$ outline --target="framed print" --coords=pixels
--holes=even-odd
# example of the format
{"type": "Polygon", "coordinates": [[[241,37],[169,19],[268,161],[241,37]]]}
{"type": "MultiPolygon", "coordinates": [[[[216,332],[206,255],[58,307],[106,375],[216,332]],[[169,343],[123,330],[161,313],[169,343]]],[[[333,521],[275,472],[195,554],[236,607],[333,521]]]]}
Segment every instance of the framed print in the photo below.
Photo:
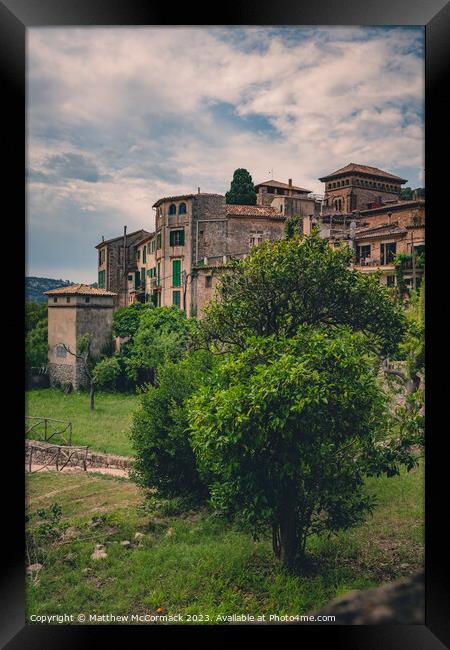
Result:
{"type": "Polygon", "coordinates": [[[319,635],[341,648],[443,648],[449,643],[444,432],[438,413],[445,401],[446,299],[444,279],[446,212],[438,203],[445,196],[446,154],[449,8],[443,1],[403,3],[290,3],[226,6],[200,12],[194,7],[171,8],[151,3],[86,3],[4,0],[1,5],[3,100],[9,112],[4,128],[9,206],[5,213],[11,262],[25,266],[25,296],[15,287],[5,340],[8,405],[17,399],[12,430],[5,427],[7,559],[2,580],[3,607],[2,642],[7,648],[78,647],[97,634],[143,636],[142,640],[190,639],[190,635],[281,634],[319,635]],[[12,436],[21,408],[26,412],[23,445],[12,436]],[[24,369],[16,353],[24,348],[24,369]]]}

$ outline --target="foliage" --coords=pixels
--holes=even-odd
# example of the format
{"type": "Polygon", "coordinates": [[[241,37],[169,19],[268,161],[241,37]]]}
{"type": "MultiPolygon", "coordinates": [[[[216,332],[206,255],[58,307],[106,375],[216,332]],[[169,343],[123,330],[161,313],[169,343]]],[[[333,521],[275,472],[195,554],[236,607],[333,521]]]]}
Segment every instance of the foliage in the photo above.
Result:
{"type": "Polygon", "coordinates": [[[256,205],[256,193],[251,176],[247,170],[243,168],[239,168],[234,171],[233,178],[231,182],[230,190],[226,194],[226,203],[229,204],[252,205],[256,205]]]}
{"type": "Polygon", "coordinates": [[[294,215],[286,219],[284,230],[285,238],[289,239],[297,235],[303,235],[303,217],[294,215]]]}
{"type": "Polygon", "coordinates": [[[198,351],[177,363],[168,360],[158,373],[158,386],[149,386],[140,395],[140,409],[133,415],[132,440],[136,453],[134,477],[139,484],[147,488],[155,487],[161,495],[166,497],[183,496],[206,497],[206,487],[199,477],[187,430],[188,425],[186,407],[186,401],[201,383],[205,375],[210,370],[212,362],[211,355],[204,351],[198,351]]]}
{"type": "Polygon", "coordinates": [[[136,302],[126,307],[119,308],[113,315],[113,335],[124,338],[134,336],[139,326],[140,318],[143,312],[153,308],[151,304],[145,304],[138,302],[136,302]]]}
{"type": "Polygon", "coordinates": [[[25,354],[26,366],[29,368],[43,366],[47,364],[48,354],[48,327],[47,304],[27,303],[25,306],[25,354]]]}
{"type": "Polygon", "coordinates": [[[205,316],[199,323],[196,345],[243,350],[248,336],[265,336],[292,337],[301,324],[325,325],[331,328],[341,325],[349,325],[353,330],[364,332],[382,355],[394,352],[405,331],[405,318],[401,306],[395,300],[387,287],[382,286],[376,274],[363,274],[349,267],[352,252],[346,247],[332,248],[315,233],[301,239],[297,237],[275,242],[265,242],[254,248],[242,261],[231,260],[228,266],[232,272],[223,275],[217,289],[218,300],[205,307],[205,316]]]}
{"type": "Polygon", "coordinates": [[[292,339],[256,338],[247,340],[245,351],[234,354],[214,372],[211,380],[192,397],[189,410],[194,449],[202,476],[209,482],[214,506],[250,527],[256,536],[266,529],[272,529],[274,553],[287,565],[292,565],[296,557],[303,558],[307,538],[312,534],[345,529],[361,521],[365,513],[372,510],[373,504],[363,489],[365,475],[398,474],[401,461],[412,467],[415,461],[403,449],[400,455],[397,439],[387,440],[386,426],[385,396],[377,380],[377,368],[368,354],[363,336],[342,327],[333,332],[324,326],[301,326],[292,339]]]}
{"type": "Polygon", "coordinates": [[[412,191],[411,187],[400,188],[400,199],[403,200],[411,200],[412,198],[412,191]]]}
{"type": "Polygon", "coordinates": [[[124,365],[129,378],[141,384],[147,382],[154,383],[156,369],[162,365],[166,360],[175,361],[183,355],[187,348],[190,333],[193,327],[193,321],[186,318],[185,312],[174,306],[172,307],[157,307],[148,309],[141,312],[138,326],[132,339],[124,348],[124,365]]]}
{"type": "Polygon", "coordinates": [[[94,374],[97,386],[111,388],[115,389],[122,373],[122,369],[121,367],[119,355],[113,355],[115,356],[106,357],[97,363],[94,370],[94,374]]]}

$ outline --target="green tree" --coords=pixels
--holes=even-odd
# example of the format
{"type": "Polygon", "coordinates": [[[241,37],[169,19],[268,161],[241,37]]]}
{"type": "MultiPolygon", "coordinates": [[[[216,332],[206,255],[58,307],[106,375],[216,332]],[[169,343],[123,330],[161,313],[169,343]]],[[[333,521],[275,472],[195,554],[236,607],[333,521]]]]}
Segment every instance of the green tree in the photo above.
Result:
{"type": "Polygon", "coordinates": [[[141,314],[154,307],[150,304],[145,304],[137,302],[125,307],[119,308],[113,315],[113,335],[121,338],[132,337],[134,336],[139,326],[141,314]]]}
{"type": "Polygon", "coordinates": [[[27,303],[25,306],[25,359],[27,368],[43,366],[47,364],[48,354],[48,309],[46,303],[27,303]]]}
{"type": "Polygon", "coordinates": [[[364,332],[381,355],[387,356],[396,350],[406,328],[406,321],[401,305],[397,303],[388,288],[381,284],[377,275],[364,274],[350,268],[351,251],[345,246],[334,249],[316,234],[301,238],[297,237],[275,242],[265,242],[255,248],[242,260],[228,262],[229,272],[223,275],[217,289],[218,300],[209,303],[204,310],[204,317],[199,323],[196,341],[197,346],[215,347],[224,350],[245,350],[247,337],[264,336],[290,337],[295,335],[301,324],[324,325],[330,328],[348,324],[353,330],[364,332]]]}
{"type": "Polygon", "coordinates": [[[285,238],[287,239],[303,234],[303,217],[294,215],[286,219],[284,230],[285,238]]]}
{"type": "Polygon", "coordinates": [[[155,383],[155,370],[168,360],[175,361],[181,358],[187,349],[190,333],[193,328],[193,320],[188,320],[184,312],[176,307],[154,307],[144,310],[140,314],[139,322],[131,342],[125,347],[124,358],[124,365],[129,378],[141,384],[146,382],[155,383]]]}
{"type": "Polygon", "coordinates": [[[400,193],[400,199],[403,200],[411,200],[412,198],[412,189],[409,187],[404,187],[406,188],[401,188],[400,193]]]}
{"type": "Polygon", "coordinates": [[[255,536],[266,530],[271,531],[274,554],[288,567],[303,562],[308,537],[313,534],[341,530],[360,522],[374,504],[364,491],[364,476],[397,473],[402,462],[412,467],[415,461],[395,437],[389,438],[384,394],[377,378],[377,365],[368,354],[364,337],[342,326],[333,331],[325,326],[300,326],[294,338],[259,337],[247,340],[246,350],[234,354],[214,371],[211,380],[199,389],[190,401],[189,414],[193,448],[203,477],[210,485],[213,506],[251,528],[255,536]]]}
{"type": "Polygon", "coordinates": [[[117,387],[117,383],[122,373],[122,369],[119,355],[114,355],[112,356],[103,358],[96,364],[93,373],[95,378],[95,382],[98,387],[115,389],[117,387]]]}
{"type": "Polygon", "coordinates": [[[213,361],[210,354],[204,351],[199,351],[178,362],[167,361],[158,371],[158,386],[147,386],[140,396],[140,408],[134,413],[131,436],[136,454],[133,477],[138,484],[146,488],[157,488],[160,495],[169,498],[177,496],[188,497],[203,500],[208,494],[206,486],[199,476],[194,455],[189,440],[186,402],[209,372],[213,361]]]}
{"type": "Polygon", "coordinates": [[[250,173],[245,168],[239,168],[234,171],[233,178],[231,182],[230,190],[226,194],[226,204],[256,205],[256,193],[250,173]]]}

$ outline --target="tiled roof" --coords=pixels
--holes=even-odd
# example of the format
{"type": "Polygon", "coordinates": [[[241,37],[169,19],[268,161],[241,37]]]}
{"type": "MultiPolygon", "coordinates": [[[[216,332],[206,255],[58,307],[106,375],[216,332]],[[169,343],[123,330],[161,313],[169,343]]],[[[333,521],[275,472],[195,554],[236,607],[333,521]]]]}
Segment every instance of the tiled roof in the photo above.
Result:
{"type": "Polygon", "coordinates": [[[195,194],[189,194],[173,196],[163,197],[159,199],[153,204],[152,208],[158,207],[162,203],[166,201],[174,201],[193,198],[196,196],[218,196],[223,197],[223,195],[215,193],[197,193],[195,194]]]}
{"type": "MultiPolygon", "coordinates": [[[[111,243],[119,240],[123,240],[124,235],[121,235],[116,237],[106,240],[103,241],[98,244],[97,244],[95,248],[99,248],[106,244],[110,244],[111,243]]],[[[142,233],[144,237],[145,236],[152,234],[142,229],[139,230],[135,231],[126,234],[127,238],[137,234],[142,233]]]]}
{"type": "Polygon", "coordinates": [[[140,239],[135,243],[135,247],[139,247],[140,246],[155,236],[155,232],[150,232],[152,233],[149,233],[141,239],[140,239]]]}
{"type": "Polygon", "coordinates": [[[398,181],[401,181],[402,184],[407,182],[407,180],[372,166],[362,165],[354,163],[349,163],[349,164],[323,177],[319,178],[320,181],[324,181],[335,176],[347,173],[353,172],[357,172],[369,175],[372,175],[398,181]]]}
{"type": "Polygon", "coordinates": [[[116,296],[116,293],[99,288],[95,288],[88,285],[82,284],[76,284],[65,287],[62,287],[51,290],[44,292],[47,295],[82,295],[105,296],[116,296]]]}
{"type": "Polygon", "coordinates": [[[392,225],[381,225],[377,227],[373,227],[363,228],[356,231],[355,235],[355,239],[367,238],[372,237],[396,235],[401,235],[407,232],[406,228],[398,226],[396,223],[392,225]]]}
{"type": "Polygon", "coordinates": [[[264,186],[268,186],[278,188],[295,190],[306,193],[310,193],[310,190],[293,185],[289,185],[289,184],[274,180],[269,180],[258,184],[254,187],[264,186]]]}
{"type": "Polygon", "coordinates": [[[374,213],[411,207],[416,207],[420,208],[425,206],[425,202],[422,198],[418,200],[401,200],[394,202],[387,202],[382,204],[376,208],[369,208],[359,211],[363,214],[369,213],[373,214],[374,213]]]}
{"type": "Polygon", "coordinates": [[[263,217],[275,219],[285,219],[285,216],[273,207],[253,205],[241,205],[227,204],[225,207],[225,211],[228,216],[260,217],[263,217]]]}

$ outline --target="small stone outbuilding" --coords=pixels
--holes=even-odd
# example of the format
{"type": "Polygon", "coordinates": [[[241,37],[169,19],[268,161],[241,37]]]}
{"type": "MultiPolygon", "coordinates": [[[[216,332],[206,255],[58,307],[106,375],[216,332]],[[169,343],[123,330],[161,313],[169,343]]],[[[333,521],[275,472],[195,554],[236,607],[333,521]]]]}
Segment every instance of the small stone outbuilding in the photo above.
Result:
{"type": "Polygon", "coordinates": [[[116,293],[107,290],[95,288],[82,284],[78,284],[50,290],[44,293],[48,296],[48,363],[50,386],[71,384],[74,390],[86,385],[86,379],[82,363],[72,353],[76,353],[78,339],[87,333],[92,334],[91,351],[94,356],[99,355],[103,347],[111,341],[112,333],[112,318],[116,293]]]}

